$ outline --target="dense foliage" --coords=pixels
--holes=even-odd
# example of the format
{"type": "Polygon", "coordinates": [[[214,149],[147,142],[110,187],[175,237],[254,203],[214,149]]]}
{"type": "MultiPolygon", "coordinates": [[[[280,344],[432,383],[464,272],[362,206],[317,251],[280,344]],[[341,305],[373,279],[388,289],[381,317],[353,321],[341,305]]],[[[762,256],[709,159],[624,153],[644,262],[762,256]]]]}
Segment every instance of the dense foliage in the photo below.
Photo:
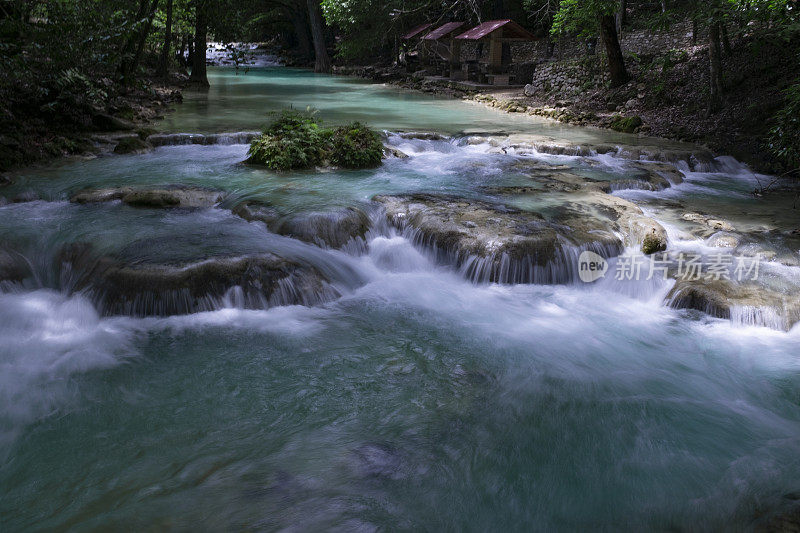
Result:
{"type": "Polygon", "coordinates": [[[383,146],[380,136],[367,126],[357,122],[352,123],[335,129],[332,134],[330,150],[330,162],[336,165],[347,168],[366,168],[380,165],[383,155],[383,146]]]}
{"type": "Polygon", "coordinates": [[[770,131],[769,148],[773,155],[784,163],[786,169],[800,176],[800,82],[786,91],[786,104],[777,114],[775,118],[775,125],[770,131]]]}
{"type": "Polygon", "coordinates": [[[328,133],[321,129],[311,114],[293,110],[286,110],[279,114],[251,144],[248,154],[248,162],[264,165],[271,169],[280,171],[298,168],[305,168],[321,163],[326,153],[329,137],[328,133]]]}
{"type": "Polygon", "coordinates": [[[313,114],[290,109],[279,113],[276,117],[252,143],[249,149],[247,162],[264,165],[271,169],[281,171],[304,168],[327,162],[345,168],[365,168],[379,165],[383,156],[383,145],[379,135],[366,126],[357,122],[333,129],[320,127],[313,114]]]}

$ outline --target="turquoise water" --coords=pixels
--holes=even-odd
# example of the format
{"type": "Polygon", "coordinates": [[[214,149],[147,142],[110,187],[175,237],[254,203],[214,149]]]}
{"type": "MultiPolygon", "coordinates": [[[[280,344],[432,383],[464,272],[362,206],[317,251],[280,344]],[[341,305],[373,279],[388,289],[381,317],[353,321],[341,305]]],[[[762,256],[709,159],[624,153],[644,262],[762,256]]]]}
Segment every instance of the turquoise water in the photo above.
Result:
{"type": "Polygon", "coordinates": [[[210,69],[210,90],[185,90],[183,103],[159,125],[159,129],[169,132],[212,132],[257,131],[269,120],[269,113],[289,107],[316,110],[324,123],[337,124],[358,120],[377,128],[393,131],[432,131],[451,134],[476,132],[485,133],[523,133],[538,134],[550,139],[567,139],[573,142],[635,142],[635,136],[571,126],[537,117],[498,113],[482,105],[380,85],[352,78],[315,74],[306,70],[275,67],[254,69],[245,74],[236,74],[233,69],[210,69]]]}
{"type": "MultiPolygon", "coordinates": [[[[0,195],[37,197],[38,201],[0,205],[0,250],[26,257],[37,276],[19,285],[0,285],[0,530],[47,530],[475,530],[747,530],[761,518],[787,509],[800,486],[800,328],[786,332],[740,325],[662,306],[669,284],[562,286],[472,284],[391,229],[373,230],[362,254],[323,249],[270,233],[262,223],[241,221],[227,209],[244,198],[268,201],[285,214],[354,205],[374,214],[374,194],[422,191],[491,199],[484,187],[525,184],[524,164],[565,165],[572,171],[613,180],[633,173],[626,165],[603,160],[514,154],[454,140],[424,141],[389,137],[389,142],[411,155],[368,171],[309,171],[279,174],[241,164],[246,145],[166,146],[142,155],[104,157],[21,171],[0,195]],[[57,256],[63,245],[89,242],[95,251],[132,263],[173,263],[270,251],[325,269],[343,296],[318,307],[288,306],[249,311],[230,304],[210,312],[160,318],[101,316],[85,295],[70,293],[57,256]],[[69,195],[89,186],[177,184],[212,186],[230,194],[218,207],[191,210],[134,209],[117,202],[92,205],[68,204],[69,195]]],[[[362,119],[382,128],[495,131],[511,126],[614,143],[600,131],[558,127],[477,107],[299,71],[268,69],[241,76],[214,69],[209,94],[189,98],[162,126],[169,131],[236,131],[254,128],[261,112],[290,103],[316,106],[327,121],[362,119]]],[[[712,174],[687,173],[687,183],[659,194],[686,203],[700,187],[709,198],[743,204],[752,181],[738,169],[712,174]]],[[[656,194],[628,193],[645,204],[656,194]]]]}

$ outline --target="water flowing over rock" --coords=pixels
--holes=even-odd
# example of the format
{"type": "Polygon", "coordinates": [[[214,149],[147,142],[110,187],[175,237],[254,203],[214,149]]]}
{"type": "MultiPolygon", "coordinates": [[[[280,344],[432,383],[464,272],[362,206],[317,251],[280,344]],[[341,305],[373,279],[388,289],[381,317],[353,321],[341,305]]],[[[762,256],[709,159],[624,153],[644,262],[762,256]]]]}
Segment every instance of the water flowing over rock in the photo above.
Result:
{"type": "Polygon", "coordinates": [[[145,189],[127,187],[120,187],[100,189],[91,189],[78,192],[70,198],[70,202],[81,203],[106,202],[119,200],[131,206],[156,208],[173,207],[191,208],[210,207],[220,202],[224,196],[222,192],[211,189],[198,187],[169,186],[161,188],[145,189]]]}
{"type": "Polygon", "coordinates": [[[205,145],[214,145],[218,144],[223,145],[248,144],[261,133],[257,132],[235,132],[231,133],[208,134],[190,133],[155,134],[147,137],[147,142],[153,146],[205,145]]]}
{"type": "Polygon", "coordinates": [[[549,220],[540,214],[476,200],[429,194],[415,194],[399,196],[377,196],[373,199],[384,206],[388,220],[395,226],[408,232],[411,239],[417,244],[433,250],[439,261],[454,264],[468,278],[474,281],[509,283],[566,283],[576,279],[579,253],[585,250],[590,250],[605,257],[616,255],[622,250],[621,239],[606,228],[602,221],[565,208],[558,218],[549,220]]]}
{"type": "Polygon", "coordinates": [[[0,283],[5,282],[18,282],[25,278],[29,270],[28,266],[24,260],[20,255],[11,253],[0,249],[0,283]]]}
{"type": "Polygon", "coordinates": [[[695,280],[679,279],[666,297],[666,302],[670,307],[678,309],[694,309],[718,318],[728,319],[739,325],[749,325],[764,326],[779,330],[790,330],[800,319],[800,296],[781,292],[770,288],[763,284],[752,282],[742,283],[724,279],[718,280],[699,279],[695,280]]]}
{"type": "Polygon", "coordinates": [[[361,210],[354,207],[339,208],[320,212],[304,212],[283,216],[275,209],[266,205],[252,202],[246,202],[235,207],[233,212],[246,220],[251,221],[257,220],[265,223],[270,231],[324,247],[341,248],[355,239],[363,239],[370,227],[370,218],[361,210]]]}
{"type": "Polygon", "coordinates": [[[97,304],[102,313],[107,315],[162,316],[208,311],[227,306],[232,307],[262,309],[283,305],[313,305],[338,297],[338,292],[329,285],[325,277],[314,268],[283,259],[271,253],[253,256],[213,258],[203,261],[181,265],[164,265],[154,264],[124,265],[108,260],[100,260],[82,286],[75,287],[86,291],[97,304]]]}
{"type": "Polygon", "coordinates": [[[114,153],[119,154],[139,154],[144,153],[151,149],[151,146],[137,136],[128,136],[120,139],[114,149],[114,153]]]}
{"type": "MultiPolygon", "coordinates": [[[[645,216],[639,207],[630,201],[608,194],[613,190],[630,188],[630,180],[622,180],[623,185],[613,186],[619,182],[599,181],[569,172],[569,167],[554,167],[521,160],[514,169],[531,177],[534,182],[529,186],[495,187],[484,187],[484,191],[500,195],[510,200],[520,196],[528,196],[543,204],[556,204],[573,213],[579,213],[584,220],[595,220],[595,224],[600,224],[603,229],[622,235],[624,244],[628,246],[640,246],[645,254],[649,254],[666,249],[668,242],[667,232],[657,221],[650,217],[645,216]]],[[[633,188],[653,189],[636,184],[650,182],[670,184],[661,174],[653,174],[661,171],[660,166],[653,169],[646,165],[641,166],[648,171],[646,178],[638,179],[633,188]]]]}

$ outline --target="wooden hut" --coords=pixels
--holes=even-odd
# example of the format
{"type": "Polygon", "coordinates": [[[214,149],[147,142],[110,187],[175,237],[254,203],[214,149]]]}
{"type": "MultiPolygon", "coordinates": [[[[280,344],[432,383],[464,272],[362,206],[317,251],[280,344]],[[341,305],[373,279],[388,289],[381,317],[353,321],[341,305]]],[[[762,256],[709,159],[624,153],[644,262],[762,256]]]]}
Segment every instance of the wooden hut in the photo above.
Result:
{"type": "MultiPolygon", "coordinates": [[[[421,43],[421,38],[426,35],[426,34],[433,25],[432,23],[425,23],[415,27],[401,37],[401,39],[407,43],[407,47],[405,47],[406,52],[411,52],[415,43],[421,43]]],[[[419,59],[420,64],[424,64],[428,62],[428,51],[426,46],[423,45],[418,47],[419,59]]]]}
{"type": "Polygon", "coordinates": [[[446,62],[445,75],[455,79],[461,79],[460,59],[461,51],[461,41],[456,40],[455,37],[460,28],[466,23],[463,22],[449,22],[426,34],[422,39],[423,43],[431,43],[434,54],[441,58],[446,62]]]}
{"type": "Polygon", "coordinates": [[[534,35],[510,19],[486,21],[485,22],[455,37],[455,40],[488,42],[489,48],[489,57],[486,76],[490,84],[499,85],[508,85],[511,77],[503,72],[503,44],[518,41],[533,41],[537,39],[534,35]]]}

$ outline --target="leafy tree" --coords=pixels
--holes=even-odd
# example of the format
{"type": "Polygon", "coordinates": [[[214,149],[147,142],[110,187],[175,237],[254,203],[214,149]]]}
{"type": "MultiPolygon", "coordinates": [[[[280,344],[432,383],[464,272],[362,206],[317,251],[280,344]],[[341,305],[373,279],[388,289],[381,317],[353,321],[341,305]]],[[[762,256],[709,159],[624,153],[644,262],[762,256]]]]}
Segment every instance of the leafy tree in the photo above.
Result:
{"type": "Polygon", "coordinates": [[[553,34],[574,33],[585,36],[600,34],[606,51],[611,79],[611,85],[615,87],[622,85],[628,81],[628,76],[617,33],[615,15],[619,7],[619,2],[615,0],[561,0],[558,10],[555,15],[551,31],[553,34]]]}

